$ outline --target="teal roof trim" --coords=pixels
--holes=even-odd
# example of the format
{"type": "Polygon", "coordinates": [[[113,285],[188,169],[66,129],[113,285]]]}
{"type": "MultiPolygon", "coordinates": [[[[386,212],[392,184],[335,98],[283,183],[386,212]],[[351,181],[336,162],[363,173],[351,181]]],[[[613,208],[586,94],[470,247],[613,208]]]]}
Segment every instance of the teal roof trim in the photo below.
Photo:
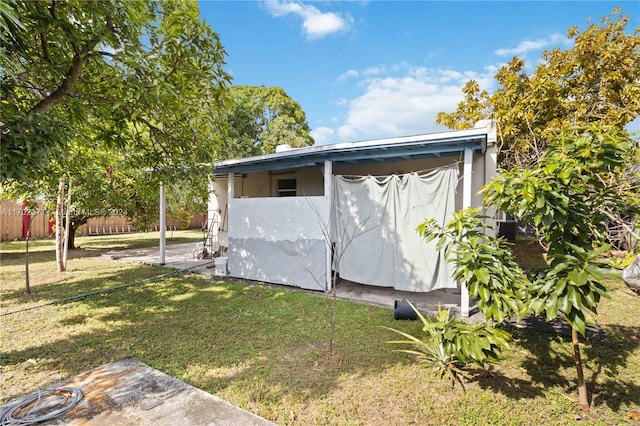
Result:
{"type": "Polygon", "coordinates": [[[399,138],[316,146],[289,150],[278,153],[219,162],[215,164],[214,172],[218,177],[230,173],[248,173],[272,170],[279,170],[322,166],[325,160],[331,161],[335,164],[353,164],[372,163],[386,161],[399,161],[452,156],[456,156],[467,149],[484,153],[487,145],[487,129],[472,129],[472,130],[442,133],[399,138]]]}

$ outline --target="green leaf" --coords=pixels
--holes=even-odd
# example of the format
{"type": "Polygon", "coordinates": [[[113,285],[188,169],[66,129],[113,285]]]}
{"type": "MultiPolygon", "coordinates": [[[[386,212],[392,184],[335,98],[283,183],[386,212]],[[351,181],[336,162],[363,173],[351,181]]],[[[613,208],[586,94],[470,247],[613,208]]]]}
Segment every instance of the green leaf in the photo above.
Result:
{"type": "Polygon", "coordinates": [[[588,307],[592,307],[595,306],[596,302],[596,297],[597,293],[593,292],[590,288],[586,287],[582,287],[583,295],[583,300],[588,307]]]}
{"type": "Polygon", "coordinates": [[[539,314],[543,309],[545,302],[545,300],[541,298],[537,298],[532,301],[530,306],[532,311],[536,314],[539,314]]]}
{"type": "Polygon", "coordinates": [[[535,198],[535,191],[534,187],[531,183],[527,183],[523,188],[523,197],[526,202],[529,203],[533,202],[535,198]]]}
{"type": "Polygon", "coordinates": [[[573,307],[577,310],[581,310],[582,306],[581,296],[579,291],[574,287],[574,286],[570,285],[567,288],[567,298],[573,307]]]}
{"type": "Polygon", "coordinates": [[[559,309],[558,297],[550,297],[547,301],[545,305],[546,320],[547,322],[552,320],[557,317],[559,309]]]}
{"type": "Polygon", "coordinates": [[[580,271],[574,270],[569,273],[568,277],[570,281],[574,284],[578,286],[582,286],[587,283],[588,279],[588,274],[584,271],[580,271]]]}
{"type": "Polygon", "coordinates": [[[483,285],[488,283],[490,278],[490,274],[488,269],[484,267],[483,267],[473,272],[475,276],[481,283],[482,281],[483,285]]]}
{"type": "Polygon", "coordinates": [[[486,302],[489,301],[491,297],[491,293],[489,289],[485,287],[481,286],[479,287],[478,288],[478,294],[482,300],[482,301],[486,302]]]}
{"type": "Polygon", "coordinates": [[[570,326],[578,331],[582,335],[584,336],[586,332],[586,324],[585,317],[582,311],[576,310],[572,310],[570,315],[567,315],[567,320],[570,326]]]}
{"type": "Polygon", "coordinates": [[[559,309],[566,314],[566,313],[570,312],[572,304],[572,303],[567,294],[564,294],[564,295],[558,298],[559,304],[559,309]]]}

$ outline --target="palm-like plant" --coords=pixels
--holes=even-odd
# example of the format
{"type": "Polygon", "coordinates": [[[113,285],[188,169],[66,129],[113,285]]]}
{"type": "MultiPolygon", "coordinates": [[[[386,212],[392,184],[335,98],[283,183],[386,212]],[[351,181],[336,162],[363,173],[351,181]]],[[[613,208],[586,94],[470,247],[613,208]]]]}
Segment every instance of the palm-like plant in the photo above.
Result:
{"type": "Polygon", "coordinates": [[[510,334],[487,323],[472,324],[452,318],[449,311],[439,308],[437,316],[433,318],[427,318],[410,304],[423,324],[423,330],[427,335],[427,339],[423,340],[402,331],[390,327],[386,328],[404,337],[404,340],[394,340],[387,343],[411,346],[411,349],[399,349],[398,351],[408,353],[416,356],[418,362],[430,368],[433,373],[440,378],[446,378],[450,380],[453,388],[457,382],[464,390],[465,368],[486,368],[488,362],[498,361],[501,351],[509,347],[510,334]]]}

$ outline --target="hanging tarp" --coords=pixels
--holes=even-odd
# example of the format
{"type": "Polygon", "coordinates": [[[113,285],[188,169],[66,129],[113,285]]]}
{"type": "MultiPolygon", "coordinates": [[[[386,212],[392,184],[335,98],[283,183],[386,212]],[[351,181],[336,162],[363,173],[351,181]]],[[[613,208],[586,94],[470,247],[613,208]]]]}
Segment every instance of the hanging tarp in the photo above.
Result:
{"type": "Polygon", "coordinates": [[[434,218],[443,225],[450,219],[455,209],[455,191],[458,180],[458,165],[454,164],[424,174],[414,173],[382,177],[366,176],[355,177],[335,176],[332,218],[332,239],[335,245],[334,265],[343,279],[365,284],[388,287],[405,291],[424,292],[442,288],[452,288],[456,286],[450,265],[444,260],[444,254],[436,250],[435,242],[426,243],[416,230],[417,226],[427,218],[434,218]]]}

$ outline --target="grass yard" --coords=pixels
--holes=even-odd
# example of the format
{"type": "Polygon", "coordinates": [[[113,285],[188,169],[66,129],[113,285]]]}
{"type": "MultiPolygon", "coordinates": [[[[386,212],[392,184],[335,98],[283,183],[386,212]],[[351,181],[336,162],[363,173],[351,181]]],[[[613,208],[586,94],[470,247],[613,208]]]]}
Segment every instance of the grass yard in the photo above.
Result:
{"type": "MultiPolygon", "coordinates": [[[[407,354],[393,352],[385,341],[396,337],[380,326],[388,326],[419,334],[419,322],[394,322],[392,310],[339,300],[334,356],[328,354],[329,324],[333,301],[321,295],[256,286],[207,281],[198,275],[177,275],[76,301],[0,316],[0,403],[123,357],[131,357],[280,424],[407,425],[488,425],[575,424],[577,394],[570,341],[562,337],[514,328],[515,343],[491,372],[472,375],[465,392],[431,376],[430,372],[414,364],[407,354]]],[[[99,256],[108,247],[140,247],[156,241],[123,237],[77,238],[80,249],[72,252],[68,272],[57,274],[52,241],[36,241],[31,259],[32,296],[24,293],[23,254],[20,242],[0,243],[2,266],[0,280],[0,314],[70,296],[152,277],[167,270],[121,261],[108,261],[99,256]]],[[[592,419],[579,424],[609,425],[634,424],[628,413],[640,410],[640,299],[628,290],[620,280],[609,280],[612,299],[601,303],[600,323],[610,336],[610,341],[591,341],[584,344],[585,371],[592,400],[592,419]]],[[[538,253],[532,246],[521,246],[519,262],[536,265],[538,253]]],[[[192,241],[200,241],[200,232],[192,241]]]]}

